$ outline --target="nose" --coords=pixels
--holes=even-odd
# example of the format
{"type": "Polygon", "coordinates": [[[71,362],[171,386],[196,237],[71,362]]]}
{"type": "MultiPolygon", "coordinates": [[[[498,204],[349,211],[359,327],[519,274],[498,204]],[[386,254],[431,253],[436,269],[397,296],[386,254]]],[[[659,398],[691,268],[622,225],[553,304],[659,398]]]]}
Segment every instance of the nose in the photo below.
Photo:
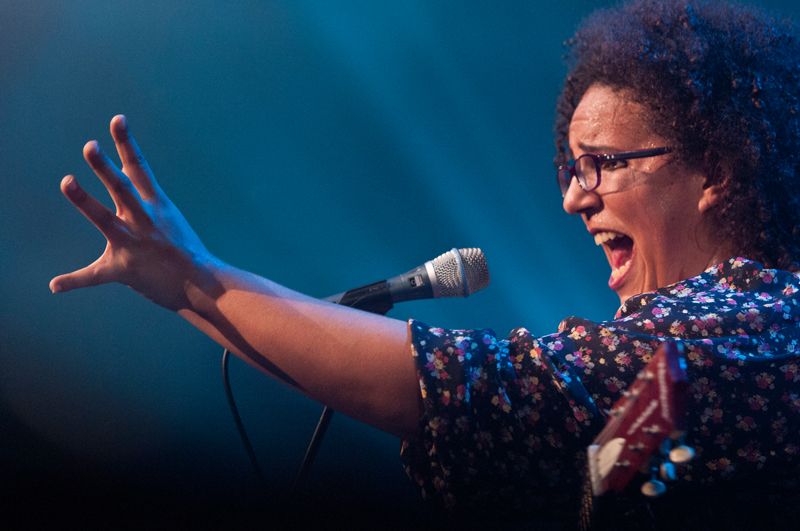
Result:
{"type": "Polygon", "coordinates": [[[598,208],[601,200],[599,195],[592,191],[584,191],[574,176],[570,182],[568,190],[563,199],[563,208],[569,214],[574,215],[578,215],[590,209],[598,208]]]}

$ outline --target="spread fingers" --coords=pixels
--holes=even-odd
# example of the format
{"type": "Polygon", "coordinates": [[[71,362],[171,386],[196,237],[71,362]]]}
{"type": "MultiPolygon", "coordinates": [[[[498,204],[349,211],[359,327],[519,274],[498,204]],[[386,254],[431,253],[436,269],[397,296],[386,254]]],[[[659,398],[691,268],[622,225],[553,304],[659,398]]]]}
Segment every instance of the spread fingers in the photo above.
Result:
{"type": "Polygon", "coordinates": [[[129,177],[144,200],[149,199],[158,193],[158,186],[147,162],[142,152],[130,132],[126,118],[122,115],[117,115],[111,120],[110,130],[123,166],[122,170],[129,177]]]}
{"type": "Polygon", "coordinates": [[[84,146],[83,153],[85,159],[106,187],[114,202],[120,214],[126,211],[137,213],[141,212],[140,196],[129,178],[122,172],[115,165],[102,150],[96,141],[90,141],[84,146]]]}
{"type": "Polygon", "coordinates": [[[69,175],[62,179],[61,186],[62,192],[77,209],[110,241],[119,235],[120,228],[117,222],[117,216],[110,210],[82,189],[73,176],[69,175]]]}

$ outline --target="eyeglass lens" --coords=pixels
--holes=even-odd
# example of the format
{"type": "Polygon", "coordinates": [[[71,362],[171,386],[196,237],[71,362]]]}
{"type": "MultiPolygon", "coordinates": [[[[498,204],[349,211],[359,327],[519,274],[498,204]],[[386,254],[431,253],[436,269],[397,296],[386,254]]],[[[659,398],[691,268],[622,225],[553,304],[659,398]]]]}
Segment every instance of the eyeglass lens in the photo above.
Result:
{"type": "Polygon", "coordinates": [[[582,155],[576,162],[576,167],[575,169],[579,182],[584,190],[591,190],[597,187],[599,175],[598,167],[596,166],[594,158],[588,155],[582,155]]]}
{"type": "MultiPolygon", "coordinates": [[[[594,158],[588,155],[583,155],[576,160],[573,166],[575,174],[581,187],[586,190],[592,190],[598,185],[598,168],[595,163],[594,158]]],[[[559,169],[557,175],[558,182],[562,195],[565,196],[569,188],[572,177],[569,165],[559,169]]]]}

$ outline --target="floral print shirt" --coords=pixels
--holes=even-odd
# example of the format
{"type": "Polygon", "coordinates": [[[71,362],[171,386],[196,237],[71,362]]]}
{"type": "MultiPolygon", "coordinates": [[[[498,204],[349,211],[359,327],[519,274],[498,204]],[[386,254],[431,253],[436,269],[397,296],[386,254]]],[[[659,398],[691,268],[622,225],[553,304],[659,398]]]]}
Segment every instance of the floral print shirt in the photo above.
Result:
{"type": "Polygon", "coordinates": [[[750,481],[780,471],[797,478],[800,437],[800,277],[784,271],[764,269],[760,264],[739,258],[715,265],[696,277],[628,299],[612,321],[597,323],[574,317],[565,318],[556,334],[536,338],[523,328],[514,329],[507,339],[500,339],[490,330],[444,330],[409,321],[425,411],[417,441],[403,443],[402,458],[411,479],[420,487],[425,498],[452,514],[483,514],[493,518],[534,516],[559,522],[577,513],[587,448],[605,423],[598,410],[610,408],[665,339],[683,343],[691,388],[686,441],[697,453],[692,463],[678,467],[679,482],[709,488],[737,478],[750,481]]]}

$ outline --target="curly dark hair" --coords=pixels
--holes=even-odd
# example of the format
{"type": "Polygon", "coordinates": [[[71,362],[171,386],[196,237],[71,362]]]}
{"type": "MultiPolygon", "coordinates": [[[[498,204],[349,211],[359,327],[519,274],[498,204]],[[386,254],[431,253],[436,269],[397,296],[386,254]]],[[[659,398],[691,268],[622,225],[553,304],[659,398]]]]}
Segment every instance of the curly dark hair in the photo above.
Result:
{"type": "Polygon", "coordinates": [[[570,71],[558,103],[555,128],[558,166],[571,157],[568,145],[568,129],[574,110],[591,84],[599,83],[620,91],[650,111],[646,118],[676,152],[680,163],[701,171],[711,183],[723,183],[722,204],[710,214],[719,237],[734,243],[741,256],[759,261],[767,267],[796,268],[800,257],[800,111],[800,47],[789,22],[776,21],[753,8],[712,1],[678,0],[639,0],[616,8],[597,11],[582,23],[573,39],[565,43],[570,71]]]}

